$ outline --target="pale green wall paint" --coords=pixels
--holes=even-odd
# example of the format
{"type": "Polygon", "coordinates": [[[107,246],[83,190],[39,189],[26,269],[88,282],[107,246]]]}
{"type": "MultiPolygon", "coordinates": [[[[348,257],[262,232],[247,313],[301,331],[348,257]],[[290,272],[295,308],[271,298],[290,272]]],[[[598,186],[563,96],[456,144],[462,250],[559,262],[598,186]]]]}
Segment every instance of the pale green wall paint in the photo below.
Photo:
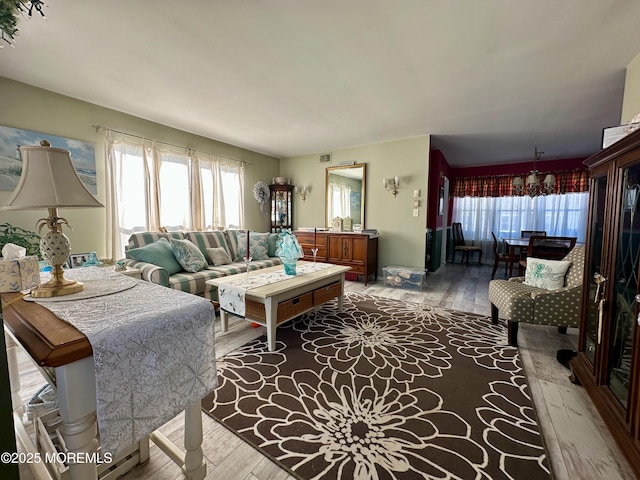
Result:
{"type": "MultiPolygon", "coordinates": [[[[253,185],[259,180],[269,183],[271,178],[278,174],[280,160],[220,142],[178,130],[142,119],[0,77],[0,125],[30,130],[94,143],[96,152],[96,163],[99,201],[105,204],[105,138],[91,126],[101,124],[117,130],[199,150],[250,163],[245,170],[245,214],[248,228],[259,231],[269,231],[269,221],[260,213],[258,205],[253,196],[253,185]]],[[[65,232],[70,239],[73,252],[86,252],[94,250],[101,256],[106,255],[106,222],[105,209],[61,209],[60,215],[66,218],[74,229],[65,232]]],[[[0,211],[0,223],[7,222],[33,231],[37,219],[46,216],[46,211],[0,211]]],[[[6,200],[11,192],[0,190],[0,206],[6,200]]]]}
{"type": "Polygon", "coordinates": [[[621,124],[629,123],[640,111],[640,52],[628,66],[626,72],[625,85],[621,118],[621,124]]]}
{"type": "Polygon", "coordinates": [[[407,139],[332,151],[332,163],[320,163],[318,154],[282,159],[280,170],[281,176],[290,177],[293,185],[306,185],[312,187],[304,203],[298,196],[294,201],[294,227],[319,227],[324,224],[325,212],[325,174],[327,166],[336,166],[342,162],[366,163],[367,172],[365,199],[365,228],[376,228],[380,232],[379,245],[379,275],[383,266],[397,265],[424,268],[426,212],[424,200],[427,196],[427,181],[430,141],[430,137],[426,135],[407,139]],[[381,179],[400,176],[401,185],[397,198],[384,189],[381,179]],[[418,217],[412,217],[414,189],[419,189],[421,202],[418,217]]]}

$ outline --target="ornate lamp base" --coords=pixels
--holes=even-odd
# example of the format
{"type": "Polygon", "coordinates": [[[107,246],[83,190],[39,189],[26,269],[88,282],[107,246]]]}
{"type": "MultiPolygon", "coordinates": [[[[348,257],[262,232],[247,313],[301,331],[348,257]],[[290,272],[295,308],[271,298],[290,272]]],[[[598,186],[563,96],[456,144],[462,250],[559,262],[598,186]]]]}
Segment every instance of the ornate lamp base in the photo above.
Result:
{"type": "Polygon", "coordinates": [[[63,278],[63,284],[60,284],[59,279],[54,278],[48,282],[43,283],[32,289],[30,292],[31,297],[36,298],[46,298],[67,295],[79,292],[84,289],[83,283],[77,281],[69,280],[63,278]]]}
{"type": "Polygon", "coordinates": [[[35,298],[43,298],[67,295],[82,291],[84,287],[83,283],[72,280],[64,279],[64,271],[62,267],[68,259],[70,254],[70,242],[66,235],[60,231],[60,225],[63,223],[68,225],[65,219],[58,217],[56,209],[49,208],[49,217],[40,221],[42,226],[46,224],[50,230],[41,238],[40,245],[40,250],[42,256],[52,268],[52,277],[50,281],[41,284],[30,292],[31,296],[35,298]]]}

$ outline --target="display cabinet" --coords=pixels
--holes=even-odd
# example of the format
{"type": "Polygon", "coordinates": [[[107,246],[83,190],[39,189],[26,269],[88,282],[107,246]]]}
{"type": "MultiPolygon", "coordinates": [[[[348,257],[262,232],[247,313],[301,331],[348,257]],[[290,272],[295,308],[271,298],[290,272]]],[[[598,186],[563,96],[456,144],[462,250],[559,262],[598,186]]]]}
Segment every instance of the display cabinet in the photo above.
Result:
{"type": "Polygon", "coordinates": [[[270,221],[271,233],[278,232],[284,229],[293,230],[293,196],[294,186],[290,185],[273,184],[269,186],[271,203],[270,221]]]}
{"type": "Polygon", "coordinates": [[[586,160],[590,175],[590,202],[585,269],[578,356],[571,361],[574,381],[583,385],[636,474],[640,477],[640,357],[639,336],[640,330],[639,286],[640,264],[640,131],[636,131],[586,160]]]}

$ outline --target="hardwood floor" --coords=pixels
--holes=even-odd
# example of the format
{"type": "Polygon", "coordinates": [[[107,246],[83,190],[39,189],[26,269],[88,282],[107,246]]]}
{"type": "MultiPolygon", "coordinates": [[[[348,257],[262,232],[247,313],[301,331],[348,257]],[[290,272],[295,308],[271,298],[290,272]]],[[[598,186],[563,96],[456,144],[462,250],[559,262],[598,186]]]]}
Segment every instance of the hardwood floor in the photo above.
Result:
{"type": "MultiPolygon", "coordinates": [[[[556,360],[556,350],[564,348],[577,349],[578,329],[570,329],[566,335],[559,334],[556,328],[521,324],[518,338],[519,350],[549,455],[555,478],[559,480],[602,480],[630,480],[636,478],[611,437],[583,388],[572,384],[568,379],[569,371],[556,360]]],[[[447,264],[437,272],[428,274],[426,286],[422,292],[385,288],[381,279],[366,286],[359,282],[347,282],[346,290],[435,305],[489,316],[488,287],[491,270],[490,266],[447,264]]],[[[294,478],[211,418],[203,414],[204,452],[207,462],[207,479],[242,480],[281,480],[294,478]]],[[[218,318],[216,330],[216,355],[220,357],[264,333],[264,328],[252,328],[248,322],[230,320],[230,330],[223,335],[220,331],[218,318]]],[[[128,480],[155,479],[175,479],[181,471],[152,443],[150,461],[121,478],[128,480]]],[[[22,387],[21,394],[25,401],[44,383],[39,373],[23,355],[20,362],[22,387]]],[[[160,428],[162,432],[182,447],[182,415],[160,428]]],[[[21,479],[31,479],[31,474],[25,466],[21,471],[21,479]]]]}

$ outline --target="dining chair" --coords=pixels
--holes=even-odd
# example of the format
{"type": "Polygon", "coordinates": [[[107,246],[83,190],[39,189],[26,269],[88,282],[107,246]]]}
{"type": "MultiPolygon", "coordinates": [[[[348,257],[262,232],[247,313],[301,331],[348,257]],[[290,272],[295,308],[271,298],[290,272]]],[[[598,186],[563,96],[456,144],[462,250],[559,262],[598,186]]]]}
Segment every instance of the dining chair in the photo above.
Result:
{"type": "Polygon", "coordinates": [[[529,238],[534,235],[537,236],[546,236],[546,231],[526,230],[521,230],[521,238],[529,238]]]}
{"type": "Polygon", "coordinates": [[[452,225],[453,247],[452,260],[452,264],[455,260],[456,252],[461,251],[461,264],[466,259],[466,265],[469,266],[469,256],[476,251],[478,254],[478,264],[481,264],[482,250],[480,246],[466,245],[466,243],[463,234],[461,222],[454,222],[452,225]]]}
{"type": "Polygon", "coordinates": [[[500,252],[499,243],[493,231],[491,233],[493,240],[494,262],[493,268],[491,276],[491,279],[493,279],[498,268],[501,262],[505,264],[505,278],[507,275],[508,268],[510,261],[510,257],[508,254],[500,252]]]}
{"type": "MultiPolygon", "coordinates": [[[[529,243],[527,251],[527,257],[531,257],[554,260],[561,260],[573,249],[577,241],[577,237],[559,236],[538,236],[534,235],[529,238],[529,243]]],[[[520,260],[519,265],[520,274],[522,274],[526,268],[526,258],[520,260]]]]}
{"type": "MultiPolygon", "coordinates": [[[[546,236],[546,231],[528,230],[521,230],[521,238],[525,239],[529,239],[532,236],[546,236]]],[[[528,254],[527,250],[522,250],[521,248],[519,262],[521,262],[525,260],[528,254]]]]}

